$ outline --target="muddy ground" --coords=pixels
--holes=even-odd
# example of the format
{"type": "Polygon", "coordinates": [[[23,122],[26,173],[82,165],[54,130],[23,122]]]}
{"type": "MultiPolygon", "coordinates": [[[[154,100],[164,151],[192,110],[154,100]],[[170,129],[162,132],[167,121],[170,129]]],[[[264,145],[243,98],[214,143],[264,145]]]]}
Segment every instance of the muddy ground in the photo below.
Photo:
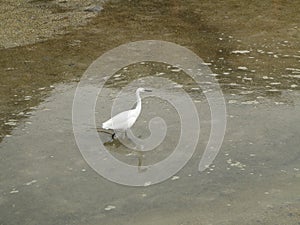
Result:
{"type": "MultiPolygon", "coordinates": [[[[300,76],[300,39],[299,14],[300,2],[279,0],[251,1],[191,1],[179,2],[174,0],[158,1],[93,1],[49,0],[15,1],[5,0],[0,3],[1,12],[0,19],[0,137],[1,143],[0,224],[54,224],[93,224],[103,222],[107,224],[290,224],[299,224],[299,209],[299,125],[298,120],[300,76]],[[139,190],[121,187],[102,178],[86,165],[74,143],[71,125],[71,105],[76,84],[93,60],[109,50],[127,42],[150,39],[170,41],[189,48],[207,62],[220,83],[229,107],[229,123],[223,151],[217,159],[215,168],[199,176],[195,173],[192,164],[181,173],[178,182],[169,181],[153,188],[139,190]],[[245,171],[240,168],[231,168],[229,159],[246,164],[245,171]],[[107,212],[106,207],[111,204],[117,209],[107,212]],[[188,179],[191,172],[193,180],[188,179]]],[[[125,82],[146,69],[132,68],[123,74],[125,82]]],[[[124,80],[114,81],[115,88],[121,87],[124,80]]],[[[179,75],[178,81],[185,82],[179,75]]],[[[112,98],[105,98],[108,103],[112,98]]]]}

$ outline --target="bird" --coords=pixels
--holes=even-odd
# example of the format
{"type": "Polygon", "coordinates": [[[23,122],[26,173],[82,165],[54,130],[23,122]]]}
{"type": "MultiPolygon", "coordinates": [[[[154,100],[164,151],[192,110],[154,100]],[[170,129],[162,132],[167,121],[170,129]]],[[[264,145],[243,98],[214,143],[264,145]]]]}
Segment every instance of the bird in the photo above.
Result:
{"type": "MultiPolygon", "coordinates": [[[[108,120],[102,123],[102,128],[107,130],[110,129],[125,132],[125,136],[126,135],[126,131],[132,127],[136,121],[139,116],[141,112],[142,107],[140,93],[143,92],[152,92],[152,90],[146,89],[141,87],[136,90],[136,94],[137,102],[136,107],[133,109],[122,112],[114,116],[108,120]]],[[[115,132],[111,135],[113,140],[116,134],[115,132]]]]}

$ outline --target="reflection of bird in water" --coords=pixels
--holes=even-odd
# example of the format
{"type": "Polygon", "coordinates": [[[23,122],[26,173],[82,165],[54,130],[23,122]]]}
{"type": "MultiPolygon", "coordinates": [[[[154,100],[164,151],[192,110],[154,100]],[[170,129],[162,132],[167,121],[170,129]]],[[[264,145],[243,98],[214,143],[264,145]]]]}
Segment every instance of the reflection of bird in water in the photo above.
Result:
{"type": "Polygon", "coordinates": [[[138,171],[140,172],[144,172],[148,169],[147,168],[143,168],[143,161],[145,154],[144,156],[143,152],[121,148],[118,148],[122,146],[123,147],[122,143],[118,140],[117,140],[113,142],[106,142],[105,141],[104,146],[108,147],[112,147],[108,149],[110,152],[114,152],[118,154],[124,155],[127,157],[133,157],[137,159],[138,160],[137,165],[138,171]]]}
{"type": "MultiPolygon", "coordinates": [[[[131,128],[136,121],[141,112],[142,105],[141,104],[140,92],[151,92],[151,90],[149,90],[142,88],[138,88],[136,91],[137,103],[136,107],[133,109],[126,111],[120,113],[116,115],[102,124],[102,128],[104,129],[108,129],[120,131],[125,132],[125,136],[126,135],[126,131],[131,128]]],[[[115,135],[115,131],[112,135],[112,139],[114,139],[115,135]]]]}

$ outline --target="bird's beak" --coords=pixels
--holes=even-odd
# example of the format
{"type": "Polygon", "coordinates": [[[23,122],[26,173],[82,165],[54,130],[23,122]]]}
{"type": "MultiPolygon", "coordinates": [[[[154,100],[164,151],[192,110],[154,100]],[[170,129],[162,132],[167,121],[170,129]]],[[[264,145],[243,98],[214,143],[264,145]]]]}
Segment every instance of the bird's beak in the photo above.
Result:
{"type": "Polygon", "coordinates": [[[152,92],[152,90],[146,89],[143,91],[148,92],[152,92]]]}

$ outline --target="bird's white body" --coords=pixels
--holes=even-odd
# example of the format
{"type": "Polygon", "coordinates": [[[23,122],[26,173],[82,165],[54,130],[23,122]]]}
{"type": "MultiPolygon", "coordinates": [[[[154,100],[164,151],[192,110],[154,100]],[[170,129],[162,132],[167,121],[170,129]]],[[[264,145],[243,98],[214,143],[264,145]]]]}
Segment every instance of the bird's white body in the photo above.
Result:
{"type": "Polygon", "coordinates": [[[107,121],[102,124],[102,128],[105,129],[122,130],[126,130],[132,127],[136,120],[137,120],[139,113],[134,109],[132,110],[130,110],[122,112],[116,115],[107,121]]]}
{"type": "Polygon", "coordinates": [[[105,129],[110,129],[122,131],[125,131],[129,129],[133,126],[141,112],[141,99],[139,93],[141,92],[148,91],[150,90],[146,90],[143,88],[138,88],[136,91],[137,103],[136,107],[134,109],[122,112],[116,115],[102,124],[102,128],[105,129]]]}

